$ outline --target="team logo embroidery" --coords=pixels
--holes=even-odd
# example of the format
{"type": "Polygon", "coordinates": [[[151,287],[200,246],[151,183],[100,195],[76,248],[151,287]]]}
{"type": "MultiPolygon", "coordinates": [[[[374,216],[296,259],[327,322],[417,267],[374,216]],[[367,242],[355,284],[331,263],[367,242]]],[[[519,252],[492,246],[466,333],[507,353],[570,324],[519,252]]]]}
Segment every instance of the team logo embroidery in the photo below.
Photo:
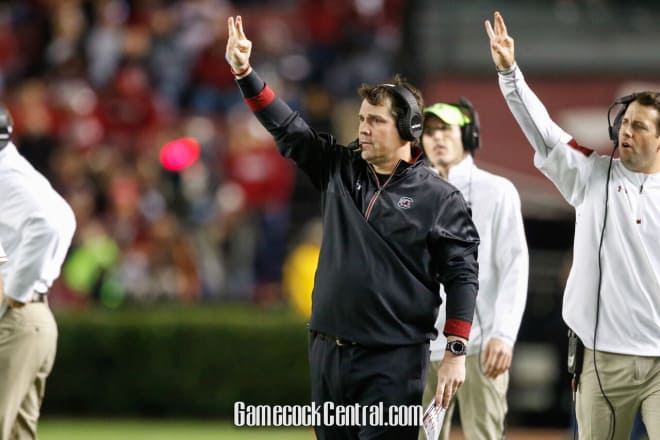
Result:
{"type": "Polygon", "coordinates": [[[399,208],[405,209],[409,209],[412,205],[413,203],[413,199],[405,196],[400,198],[397,204],[399,208]]]}

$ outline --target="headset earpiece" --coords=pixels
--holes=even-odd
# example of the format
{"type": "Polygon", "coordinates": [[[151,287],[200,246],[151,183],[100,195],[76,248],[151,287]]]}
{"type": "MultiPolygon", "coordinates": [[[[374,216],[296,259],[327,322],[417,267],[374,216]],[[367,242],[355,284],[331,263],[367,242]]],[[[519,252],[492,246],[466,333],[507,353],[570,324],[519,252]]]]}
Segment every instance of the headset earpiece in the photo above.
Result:
{"type": "Polygon", "coordinates": [[[471,122],[461,127],[462,139],[464,149],[472,154],[473,152],[480,147],[480,127],[479,116],[471,102],[466,97],[460,97],[459,100],[458,106],[465,110],[471,122]]]}
{"type": "Polygon", "coordinates": [[[608,110],[608,132],[610,139],[614,144],[614,148],[618,148],[618,137],[624,115],[630,103],[634,101],[637,95],[635,93],[616,99],[610,106],[608,110]],[[611,112],[613,108],[618,105],[622,105],[622,107],[616,115],[613,122],[610,122],[611,112]]]}
{"type": "Polygon", "coordinates": [[[0,149],[4,148],[9,142],[11,136],[13,123],[11,116],[8,110],[4,105],[0,104],[0,149]]]}
{"type": "Polygon", "coordinates": [[[404,104],[403,113],[397,117],[397,128],[402,139],[413,141],[419,139],[423,130],[422,124],[423,118],[419,106],[415,97],[411,91],[404,87],[399,85],[388,85],[396,96],[398,96],[404,104]]]}

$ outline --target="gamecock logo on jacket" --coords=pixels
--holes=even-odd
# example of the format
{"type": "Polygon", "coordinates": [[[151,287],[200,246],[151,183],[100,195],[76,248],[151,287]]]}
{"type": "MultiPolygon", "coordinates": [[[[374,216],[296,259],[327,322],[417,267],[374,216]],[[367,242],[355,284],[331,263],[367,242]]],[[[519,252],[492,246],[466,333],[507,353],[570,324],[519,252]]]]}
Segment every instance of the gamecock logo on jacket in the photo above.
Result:
{"type": "Polygon", "coordinates": [[[404,209],[408,209],[412,206],[413,202],[413,199],[405,196],[400,198],[397,204],[400,208],[404,209]]]}

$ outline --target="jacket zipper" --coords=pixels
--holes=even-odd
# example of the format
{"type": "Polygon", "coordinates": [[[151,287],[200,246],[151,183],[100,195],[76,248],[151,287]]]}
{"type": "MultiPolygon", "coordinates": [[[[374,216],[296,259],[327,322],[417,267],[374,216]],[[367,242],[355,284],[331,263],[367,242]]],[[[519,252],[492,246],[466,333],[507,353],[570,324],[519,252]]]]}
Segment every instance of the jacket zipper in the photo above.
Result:
{"type": "Polygon", "coordinates": [[[365,213],[365,219],[368,220],[377,199],[394,175],[400,161],[399,159],[396,164],[393,171],[385,182],[381,188],[377,173],[374,170],[372,165],[369,165],[369,169],[371,170],[373,174],[378,187],[377,191],[374,194],[370,200],[367,209],[365,213]]]}

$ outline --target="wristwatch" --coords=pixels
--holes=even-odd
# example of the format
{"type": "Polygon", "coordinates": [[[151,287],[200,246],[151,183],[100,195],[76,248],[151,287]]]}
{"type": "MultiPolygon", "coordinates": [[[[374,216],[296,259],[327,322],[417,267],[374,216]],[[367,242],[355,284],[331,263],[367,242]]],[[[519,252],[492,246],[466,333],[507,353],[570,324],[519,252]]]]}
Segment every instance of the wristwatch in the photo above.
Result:
{"type": "Polygon", "coordinates": [[[455,341],[448,342],[446,346],[446,351],[448,351],[455,355],[466,355],[467,353],[467,348],[465,343],[459,340],[455,340],[455,341]]]}

